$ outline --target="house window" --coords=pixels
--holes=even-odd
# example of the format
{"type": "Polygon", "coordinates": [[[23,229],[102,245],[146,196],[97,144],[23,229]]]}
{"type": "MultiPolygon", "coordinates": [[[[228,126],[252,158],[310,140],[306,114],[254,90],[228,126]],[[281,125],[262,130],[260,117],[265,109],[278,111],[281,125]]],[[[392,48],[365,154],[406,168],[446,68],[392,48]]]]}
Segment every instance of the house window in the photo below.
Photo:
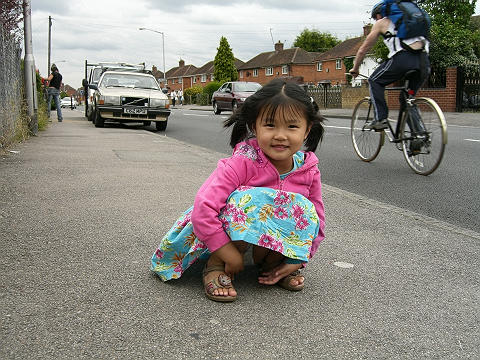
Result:
{"type": "Polygon", "coordinates": [[[258,69],[253,69],[253,77],[258,77],[258,69]]]}
{"type": "Polygon", "coordinates": [[[212,81],[214,81],[214,76],[215,75],[211,74],[210,79],[212,81]]]}
{"type": "Polygon", "coordinates": [[[239,74],[239,78],[243,78],[243,71],[240,71],[239,74]]]}
{"type": "Polygon", "coordinates": [[[265,70],[265,72],[266,76],[270,76],[273,75],[273,67],[267,67],[265,70]]]}
{"type": "Polygon", "coordinates": [[[196,83],[196,77],[194,77],[196,76],[192,77],[193,81],[193,83],[196,83]]]}
{"type": "Polygon", "coordinates": [[[318,62],[317,65],[317,71],[323,71],[323,64],[322,62],[318,62]]]}
{"type": "Polygon", "coordinates": [[[175,84],[175,79],[172,79],[172,85],[175,84]]]}
{"type": "Polygon", "coordinates": [[[340,69],[342,68],[341,59],[337,59],[336,62],[336,69],[340,69]]]}
{"type": "Polygon", "coordinates": [[[288,65],[283,65],[282,68],[282,74],[288,74],[288,65]]]}
{"type": "Polygon", "coordinates": [[[202,74],[201,77],[201,82],[206,82],[207,79],[205,78],[207,78],[205,74],[202,74]]]}
{"type": "Polygon", "coordinates": [[[178,83],[181,84],[182,84],[183,79],[182,78],[178,78],[178,83]]]}

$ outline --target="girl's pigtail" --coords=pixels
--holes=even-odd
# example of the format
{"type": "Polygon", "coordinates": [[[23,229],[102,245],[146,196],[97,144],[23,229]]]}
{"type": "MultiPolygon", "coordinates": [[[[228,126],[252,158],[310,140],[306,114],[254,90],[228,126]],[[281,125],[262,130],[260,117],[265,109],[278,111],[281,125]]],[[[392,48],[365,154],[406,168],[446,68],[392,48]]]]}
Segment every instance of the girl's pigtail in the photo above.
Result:
{"type": "Polygon", "coordinates": [[[228,119],[224,121],[224,127],[227,128],[233,125],[230,141],[230,146],[233,148],[240,142],[246,139],[248,134],[248,127],[244,116],[241,115],[242,112],[241,109],[233,113],[228,119]]]}
{"type": "Polygon", "coordinates": [[[312,126],[308,135],[304,143],[305,147],[307,151],[315,152],[319,143],[320,143],[323,137],[324,132],[324,128],[322,122],[324,121],[324,117],[318,114],[316,114],[312,123],[312,126]]]}

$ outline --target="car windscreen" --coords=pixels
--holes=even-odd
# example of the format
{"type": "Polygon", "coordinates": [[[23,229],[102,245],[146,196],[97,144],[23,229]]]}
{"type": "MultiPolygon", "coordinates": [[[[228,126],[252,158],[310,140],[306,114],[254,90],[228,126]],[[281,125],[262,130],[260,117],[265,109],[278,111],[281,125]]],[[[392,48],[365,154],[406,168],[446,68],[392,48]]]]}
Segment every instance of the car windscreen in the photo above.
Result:
{"type": "Polygon", "coordinates": [[[245,82],[247,83],[238,83],[234,84],[234,91],[239,92],[255,92],[261,88],[261,85],[257,83],[249,82],[245,82]]]}
{"type": "Polygon", "coordinates": [[[125,74],[113,73],[109,74],[105,73],[99,85],[101,87],[124,87],[133,88],[152,89],[159,90],[158,84],[154,78],[149,76],[144,76],[133,74],[125,74]]]}

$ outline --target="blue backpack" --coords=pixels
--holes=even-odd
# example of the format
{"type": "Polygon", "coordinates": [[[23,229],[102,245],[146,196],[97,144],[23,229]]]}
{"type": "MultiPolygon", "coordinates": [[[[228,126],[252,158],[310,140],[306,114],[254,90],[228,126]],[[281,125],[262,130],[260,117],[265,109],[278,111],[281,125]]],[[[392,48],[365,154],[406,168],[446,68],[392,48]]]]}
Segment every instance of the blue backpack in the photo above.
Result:
{"type": "Polygon", "coordinates": [[[419,36],[429,37],[429,35],[431,24],[431,19],[427,13],[417,5],[416,1],[402,0],[384,0],[384,3],[381,8],[381,14],[383,17],[387,17],[394,23],[397,33],[396,35],[400,40],[412,38],[419,36]]]}

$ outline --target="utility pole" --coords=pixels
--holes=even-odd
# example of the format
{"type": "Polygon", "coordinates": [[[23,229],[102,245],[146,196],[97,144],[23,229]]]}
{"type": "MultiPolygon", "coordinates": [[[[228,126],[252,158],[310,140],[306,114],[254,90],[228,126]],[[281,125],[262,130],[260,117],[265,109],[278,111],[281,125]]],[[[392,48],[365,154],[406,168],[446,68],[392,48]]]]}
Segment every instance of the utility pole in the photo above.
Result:
{"type": "Polygon", "coordinates": [[[49,17],[49,21],[48,38],[48,62],[47,77],[48,77],[50,73],[51,59],[51,33],[52,19],[50,15],[49,17]]]}
{"type": "Polygon", "coordinates": [[[28,115],[30,118],[29,129],[35,136],[38,132],[38,120],[36,114],[36,110],[38,109],[36,87],[36,77],[35,64],[33,54],[32,38],[31,19],[31,5],[30,0],[23,0],[24,24],[24,43],[25,47],[24,70],[25,89],[28,115]]]}

